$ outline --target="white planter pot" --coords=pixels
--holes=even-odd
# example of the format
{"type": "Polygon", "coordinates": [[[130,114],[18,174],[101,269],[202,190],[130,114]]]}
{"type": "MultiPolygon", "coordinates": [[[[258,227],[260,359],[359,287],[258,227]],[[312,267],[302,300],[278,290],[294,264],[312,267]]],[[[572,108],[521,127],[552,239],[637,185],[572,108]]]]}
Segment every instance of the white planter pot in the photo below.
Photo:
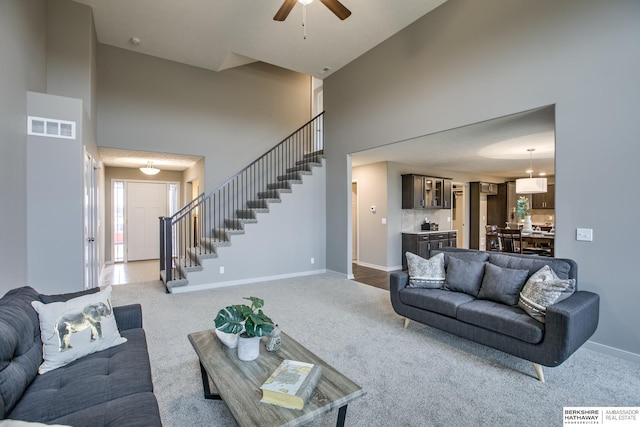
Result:
{"type": "Polygon", "coordinates": [[[525,215],[524,218],[524,225],[522,231],[526,233],[530,233],[533,231],[532,226],[531,215],[525,215]]]}
{"type": "Polygon", "coordinates": [[[260,347],[261,337],[244,337],[241,335],[238,339],[238,344],[237,348],[238,358],[243,361],[251,361],[257,359],[259,355],[260,351],[260,347]]]}
{"type": "Polygon", "coordinates": [[[225,345],[230,348],[236,348],[238,344],[238,338],[239,334],[231,334],[219,331],[218,329],[214,329],[215,332],[219,340],[225,345]]]}

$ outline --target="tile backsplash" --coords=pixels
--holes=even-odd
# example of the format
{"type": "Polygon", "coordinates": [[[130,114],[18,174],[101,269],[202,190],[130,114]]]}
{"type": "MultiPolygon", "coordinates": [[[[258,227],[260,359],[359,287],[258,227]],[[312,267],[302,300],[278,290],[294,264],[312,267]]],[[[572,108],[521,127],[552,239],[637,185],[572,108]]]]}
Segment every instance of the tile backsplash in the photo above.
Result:
{"type": "Polygon", "coordinates": [[[433,223],[437,223],[439,226],[439,230],[447,231],[451,229],[451,222],[447,219],[451,219],[452,211],[449,209],[402,209],[402,231],[406,232],[421,231],[421,224],[425,222],[425,217],[428,218],[428,222],[433,223]]]}

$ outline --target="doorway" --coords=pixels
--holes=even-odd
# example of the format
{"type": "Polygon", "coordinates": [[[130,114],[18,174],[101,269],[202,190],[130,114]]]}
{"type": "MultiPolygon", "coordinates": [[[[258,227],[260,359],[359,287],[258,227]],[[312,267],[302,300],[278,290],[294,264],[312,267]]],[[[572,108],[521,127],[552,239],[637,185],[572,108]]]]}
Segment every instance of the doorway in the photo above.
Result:
{"type": "Polygon", "coordinates": [[[98,185],[97,166],[95,161],[91,155],[87,153],[85,147],[84,172],[84,288],[89,289],[99,286],[99,269],[98,240],[98,185]]]}
{"type": "Polygon", "coordinates": [[[452,209],[452,229],[457,231],[457,242],[456,246],[460,248],[468,248],[467,244],[465,232],[466,194],[465,185],[460,183],[454,183],[452,189],[453,196],[452,209]]]}
{"type": "Polygon", "coordinates": [[[358,189],[357,180],[352,183],[352,262],[357,264],[358,260],[358,221],[358,189]]]}

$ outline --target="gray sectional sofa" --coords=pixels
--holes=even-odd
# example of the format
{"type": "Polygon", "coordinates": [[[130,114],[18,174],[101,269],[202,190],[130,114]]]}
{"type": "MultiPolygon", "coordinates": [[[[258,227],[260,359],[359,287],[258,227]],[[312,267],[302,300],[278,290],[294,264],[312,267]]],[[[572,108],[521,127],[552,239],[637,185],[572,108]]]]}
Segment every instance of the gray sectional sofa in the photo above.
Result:
{"type": "Polygon", "coordinates": [[[43,352],[38,315],[31,305],[33,300],[45,303],[65,301],[73,297],[93,292],[99,289],[80,293],[48,296],[40,294],[30,287],[22,287],[10,291],[0,299],[0,418],[23,421],[86,427],[161,426],[159,410],[153,388],[150,365],[140,305],[112,307],[119,332],[128,341],[114,347],[85,356],[61,367],[40,375],[38,369],[43,360],[43,352]]]}
{"type": "MultiPolygon", "coordinates": [[[[390,277],[390,295],[392,306],[397,313],[405,318],[405,329],[409,319],[422,323],[533,362],[538,378],[544,381],[541,365],[555,367],[562,363],[590,338],[597,328],[599,316],[599,296],[595,293],[577,290],[577,265],[573,260],[450,248],[443,248],[445,266],[449,275],[453,257],[457,266],[460,260],[485,264],[485,275],[491,271],[494,276],[488,280],[481,277],[483,287],[489,288],[492,281],[500,281],[495,272],[509,272],[526,270],[526,280],[546,265],[550,266],[560,279],[575,279],[574,292],[567,298],[546,308],[546,321],[542,322],[526,312],[521,305],[501,302],[481,290],[475,296],[473,292],[448,290],[447,284],[437,288],[410,287],[410,275],[406,272],[392,273],[390,277]]],[[[468,274],[468,281],[479,280],[468,274]]]]}

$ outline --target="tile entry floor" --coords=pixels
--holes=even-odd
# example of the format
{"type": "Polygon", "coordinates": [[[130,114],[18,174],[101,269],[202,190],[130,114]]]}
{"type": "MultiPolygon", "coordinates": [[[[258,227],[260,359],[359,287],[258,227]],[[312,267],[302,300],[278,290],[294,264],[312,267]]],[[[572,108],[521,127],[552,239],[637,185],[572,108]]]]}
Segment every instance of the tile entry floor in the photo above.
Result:
{"type": "Polygon", "coordinates": [[[125,263],[116,263],[105,266],[100,274],[99,283],[100,287],[112,285],[118,285],[150,281],[159,280],[159,260],[147,260],[145,261],[133,261],[125,263]]]}

